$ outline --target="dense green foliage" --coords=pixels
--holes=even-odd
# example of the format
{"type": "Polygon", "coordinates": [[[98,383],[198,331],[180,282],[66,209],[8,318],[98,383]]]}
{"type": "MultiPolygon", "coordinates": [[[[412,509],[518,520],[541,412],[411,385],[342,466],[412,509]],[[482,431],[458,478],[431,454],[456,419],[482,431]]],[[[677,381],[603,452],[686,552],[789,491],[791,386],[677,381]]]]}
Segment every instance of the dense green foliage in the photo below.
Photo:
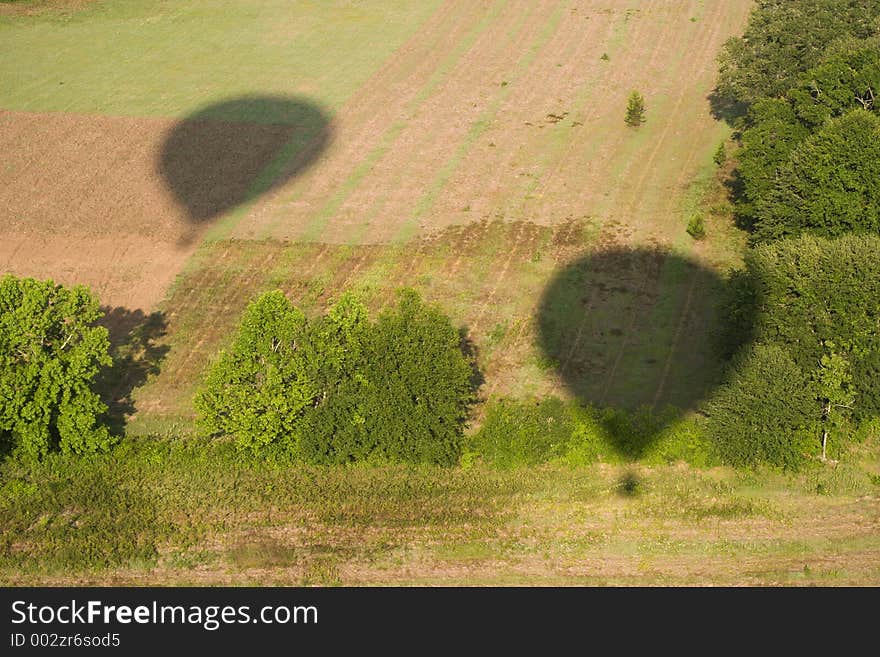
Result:
{"type": "Polygon", "coordinates": [[[782,170],[797,166],[789,159],[799,145],[812,134],[823,129],[827,121],[858,109],[876,112],[877,108],[874,98],[874,90],[880,89],[880,41],[873,39],[865,41],[847,40],[829,48],[819,65],[803,74],[796,85],[787,92],[784,98],[761,99],[750,108],[746,127],[741,136],[741,149],[738,154],[737,174],[741,188],[737,204],[737,212],[748,223],[755,222],[757,205],[773,190],[782,170]]]}
{"type": "MultiPolygon", "coordinates": [[[[880,237],[848,235],[834,240],[807,236],[761,246],[748,253],[745,270],[734,277],[728,303],[730,341],[745,345],[745,353],[735,360],[729,382],[719,390],[707,406],[710,417],[709,431],[726,460],[736,464],[763,462],[785,467],[796,467],[819,446],[819,435],[832,424],[838,425],[849,415],[861,420],[880,415],[880,237]]],[[[840,435],[832,437],[834,449],[840,449],[840,435]]]]}
{"type": "Polygon", "coordinates": [[[101,423],[101,416],[107,409],[93,388],[95,380],[102,368],[110,365],[108,330],[93,325],[101,315],[98,302],[85,287],[79,286],[68,288],[46,281],[8,276],[0,277],[0,440],[13,449],[33,457],[42,457],[54,450],[82,453],[105,449],[113,442],[108,428],[101,423]]]}
{"type": "Polygon", "coordinates": [[[880,118],[864,110],[855,110],[841,117],[830,120],[820,131],[806,140],[791,153],[788,163],[778,170],[771,188],[758,203],[754,238],[758,241],[768,241],[807,232],[830,237],[852,232],[880,232],[880,118]]]}
{"type": "Polygon", "coordinates": [[[709,417],[708,432],[725,462],[738,466],[765,463],[795,469],[803,464],[808,449],[810,436],[808,430],[815,397],[810,389],[808,377],[792,360],[784,348],[774,345],[757,345],[740,358],[733,368],[730,381],[719,389],[707,405],[709,417]]]}
{"type": "Polygon", "coordinates": [[[292,451],[313,463],[344,463],[364,460],[422,462],[450,464],[460,455],[463,426],[472,396],[472,368],[462,352],[458,333],[441,311],[424,304],[413,291],[402,291],[398,304],[371,323],[362,304],[348,295],[341,298],[325,316],[310,323],[278,290],[264,295],[249,306],[232,346],[217,359],[195,401],[206,430],[235,436],[239,446],[256,449],[271,445],[292,451]]]}
{"type": "Polygon", "coordinates": [[[832,449],[840,450],[847,422],[880,416],[880,215],[880,120],[875,95],[880,88],[880,0],[763,0],[753,11],[744,37],[729,41],[722,56],[718,93],[750,107],[742,128],[733,185],[738,218],[753,231],[752,242],[763,245],[748,253],[745,270],[733,273],[727,292],[723,349],[728,356],[737,352],[728,380],[707,406],[710,415],[709,432],[725,460],[737,464],[769,463],[788,468],[799,467],[820,446],[823,459],[830,439],[832,449]]]}
{"type": "Polygon", "coordinates": [[[754,341],[784,346],[798,366],[807,371],[815,370],[830,344],[850,362],[857,397],[855,409],[858,416],[880,415],[880,236],[845,236],[834,240],[805,236],[755,248],[747,257],[747,267],[757,302],[757,311],[754,318],[754,341]]]}
{"type": "Polygon", "coordinates": [[[751,109],[749,115],[750,127],[742,132],[740,143],[741,147],[737,155],[737,166],[736,171],[741,188],[736,199],[736,213],[749,224],[754,223],[756,203],[766,195],[775,182],[777,169],[785,165],[791,153],[810,133],[809,129],[798,121],[794,110],[789,103],[782,99],[765,99],[757,102],[751,109]]]}
{"type": "Polygon", "coordinates": [[[413,291],[402,291],[397,306],[382,313],[374,324],[367,324],[360,312],[347,312],[348,318],[357,317],[336,335],[348,336],[344,340],[346,359],[323,376],[325,394],[308,421],[301,443],[302,454],[312,462],[335,463],[370,459],[453,464],[460,454],[463,426],[472,397],[472,368],[462,353],[459,335],[446,316],[435,308],[425,305],[413,291]]]}
{"type": "Polygon", "coordinates": [[[301,418],[316,397],[318,390],[311,376],[312,367],[308,353],[311,346],[305,317],[286,298],[279,290],[263,295],[247,307],[237,334],[230,348],[223,352],[210,371],[204,386],[196,396],[195,403],[205,429],[212,433],[222,433],[236,436],[240,445],[255,449],[284,440],[295,441],[301,418]]]}
{"type": "Polygon", "coordinates": [[[565,402],[555,397],[541,399],[493,399],[487,404],[486,416],[479,430],[470,437],[464,459],[466,463],[479,459],[496,467],[509,468],[557,462],[580,466],[598,462],[615,463],[641,462],[659,464],[683,461],[700,468],[717,462],[711,444],[706,435],[699,417],[682,417],[679,410],[671,407],[658,411],[644,408],[631,412],[621,409],[586,406],[574,401],[565,402]]]}
{"type": "Polygon", "coordinates": [[[877,19],[880,15],[880,0],[760,0],[752,11],[744,36],[729,39],[720,58],[719,93],[735,101],[753,104],[764,98],[780,97],[795,85],[800,75],[818,63],[828,45],[836,40],[852,37],[863,39],[876,33],[877,19]]]}

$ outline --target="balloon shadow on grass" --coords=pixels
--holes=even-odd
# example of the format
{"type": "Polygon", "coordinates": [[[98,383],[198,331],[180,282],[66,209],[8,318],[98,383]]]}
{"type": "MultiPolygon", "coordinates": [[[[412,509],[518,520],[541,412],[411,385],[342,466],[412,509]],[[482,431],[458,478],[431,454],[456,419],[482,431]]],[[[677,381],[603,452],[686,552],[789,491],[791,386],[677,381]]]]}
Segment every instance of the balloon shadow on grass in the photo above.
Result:
{"type": "Polygon", "coordinates": [[[319,105],[305,98],[267,95],[255,95],[231,99],[203,107],[173,126],[165,137],[157,165],[158,171],[174,197],[184,208],[193,229],[215,220],[227,212],[284,184],[310,167],[332,139],[330,116],[319,105]]]}
{"type": "Polygon", "coordinates": [[[724,363],[719,352],[719,297],[725,282],[715,271],[689,258],[656,248],[632,249],[614,248],[580,258],[558,272],[546,289],[539,305],[539,345],[545,356],[556,368],[565,386],[581,403],[602,409],[603,425],[620,455],[627,461],[637,461],[669,425],[687,412],[698,408],[721,378],[724,363]]]}

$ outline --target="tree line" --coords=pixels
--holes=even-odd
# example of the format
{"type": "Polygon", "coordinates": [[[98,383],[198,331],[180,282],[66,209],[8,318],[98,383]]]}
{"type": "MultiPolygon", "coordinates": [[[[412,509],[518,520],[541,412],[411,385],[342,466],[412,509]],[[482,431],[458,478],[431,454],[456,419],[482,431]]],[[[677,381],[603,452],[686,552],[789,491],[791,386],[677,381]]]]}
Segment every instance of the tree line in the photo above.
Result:
{"type": "Polygon", "coordinates": [[[768,463],[796,469],[812,455],[825,459],[832,448],[839,449],[849,423],[880,415],[880,119],[875,96],[880,90],[880,5],[876,0],[764,0],[753,11],[743,37],[728,41],[720,58],[718,93],[746,111],[738,120],[733,191],[737,218],[750,232],[751,246],[744,269],[733,274],[726,303],[727,347],[733,356],[729,377],[707,406],[710,434],[726,461],[736,464],[768,463]]]}
{"type": "MultiPolygon", "coordinates": [[[[462,335],[439,309],[423,302],[416,292],[400,289],[396,303],[372,321],[363,303],[349,293],[340,297],[324,315],[310,320],[278,290],[263,293],[247,307],[229,347],[218,354],[193,401],[205,434],[230,436],[243,449],[267,455],[279,451],[311,463],[383,462],[456,463],[461,453],[464,424],[474,397],[475,366],[462,335]]],[[[84,286],[65,287],[56,283],[6,275],[0,278],[0,447],[28,458],[41,458],[52,452],[80,454],[107,450],[118,438],[109,431],[108,409],[95,388],[100,373],[113,366],[107,329],[96,324],[102,315],[97,298],[84,286]]]]}

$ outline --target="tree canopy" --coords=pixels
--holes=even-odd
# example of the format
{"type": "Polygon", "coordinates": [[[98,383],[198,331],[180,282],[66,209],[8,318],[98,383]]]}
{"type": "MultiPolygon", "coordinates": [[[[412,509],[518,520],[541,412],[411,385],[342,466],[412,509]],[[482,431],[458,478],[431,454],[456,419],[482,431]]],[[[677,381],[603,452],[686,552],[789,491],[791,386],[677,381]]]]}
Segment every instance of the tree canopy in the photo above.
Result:
{"type": "Polygon", "coordinates": [[[195,400],[206,430],[234,436],[240,446],[259,450],[269,445],[285,447],[311,463],[339,463],[370,460],[453,463],[460,455],[463,427],[472,398],[471,367],[463,353],[458,332],[438,309],[425,304],[414,291],[401,291],[397,304],[371,323],[364,305],[351,295],[344,295],[321,317],[309,321],[278,291],[266,293],[248,307],[232,346],[218,357],[195,400]]]}
{"type": "Polygon", "coordinates": [[[751,105],[764,98],[779,98],[794,86],[800,75],[818,63],[829,43],[849,37],[864,39],[877,32],[877,20],[880,15],[880,0],[760,0],[752,12],[743,37],[729,38],[719,59],[720,69],[718,91],[722,96],[751,105]]]}
{"type": "Polygon", "coordinates": [[[859,108],[839,118],[829,120],[821,130],[796,147],[785,165],[779,169],[772,186],[758,202],[756,209],[755,241],[767,241],[806,232],[828,237],[838,236],[850,232],[880,232],[880,117],[859,108]]]}
{"type": "Polygon", "coordinates": [[[100,417],[108,409],[92,387],[102,367],[110,366],[108,330],[93,324],[102,316],[97,299],[83,286],[65,287],[48,280],[44,281],[7,275],[0,278],[0,435],[12,448],[32,457],[41,457],[54,450],[82,453],[106,449],[114,441],[100,417]]]}

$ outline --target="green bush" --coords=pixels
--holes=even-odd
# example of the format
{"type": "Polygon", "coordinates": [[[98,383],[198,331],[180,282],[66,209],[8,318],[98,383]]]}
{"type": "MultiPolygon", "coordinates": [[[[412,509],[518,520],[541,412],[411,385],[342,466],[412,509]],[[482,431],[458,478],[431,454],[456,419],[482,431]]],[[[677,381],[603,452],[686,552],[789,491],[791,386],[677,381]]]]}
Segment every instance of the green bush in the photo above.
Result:
{"type": "Polygon", "coordinates": [[[320,392],[315,382],[310,330],[304,315],[290,303],[281,291],[272,291],[261,296],[247,307],[240,326],[230,348],[222,352],[211,368],[202,388],[196,395],[195,406],[199,413],[201,426],[211,433],[234,436],[239,446],[257,450],[271,443],[285,442],[293,446],[300,432],[302,419],[320,392]]]}
{"type": "Polygon", "coordinates": [[[0,277],[0,442],[31,457],[42,457],[56,449],[65,452],[85,453],[108,449],[114,440],[100,418],[108,409],[93,389],[95,380],[102,368],[110,365],[108,330],[93,325],[101,316],[98,300],[83,286],[68,288],[53,283],[8,275],[0,277]]]}
{"type": "Polygon", "coordinates": [[[324,388],[320,402],[310,417],[300,445],[303,457],[315,463],[339,463],[363,460],[396,461],[454,464],[461,455],[463,428],[473,396],[472,366],[462,352],[460,334],[438,309],[424,304],[415,291],[400,291],[397,306],[382,313],[376,322],[358,329],[357,347],[349,352],[359,355],[341,368],[323,374],[324,388]]]}
{"type": "Polygon", "coordinates": [[[727,154],[726,149],[725,142],[721,142],[718,146],[713,156],[713,162],[717,165],[715,166],[721,167],[727,160],[727,154]]]}
{"type": "Polygon", "coordinates": [[[680,410],[670,407],[658,412],[645,408],[630,412],[622,409],[585,406],[573,401],[565,402],[555,397],[519,400],[500,398],[489,401],[483,426],[470,438],[468,460],[480,459],[498,468],[520,467],[556,461],[574,466],[582,466],[598,462],[619,463],[640,460],[645,463],[660,464],[684,461],[698,467],[715,464],[717,460],[700,419],[693,417],[682,417],[680,410]]]}
{"type": "Polygon", "coordinates": [[[449,464],[459,459],[464,425],[473,393],[471,364],[462,352],[459,333],[438,309],[425,305],[413,291],[401,291],[398,304],[371,323],[363,304],[346,294],[323,317],[310,322],[278,291],[266,293],[248,307],[231,348],[219,355],[195,400],[202,426],[211,433],[233,435],[239,445],[268,455],[270,450],[286,450],[312,463],[345,463],[357,461],[415,462],[449,464]]]}
{"type": "Polygon", "coordinates": [[[732,368],[730,380],[716,391],[706,408],[709,418],[707,431],[722,459],[733,466],[756,465],[762,463],[789,469],[797,469],[803,465],[814,444],[809,428],[814,422],[817,405],[809,376],[793,361],[784,348],[774,345],[756,345],[740,356],[732,368]]]}
{"type": "Polygon", "coordinates": [[[692,216],[689,221],[686,229],[688,234],[695,240],[701,240],[705,238],[706,234],[704,219],[701,214],[697,213],[692,216]]]}
{"type": "Polygon", "coordinates": [[[488,405],[485,420],[479,431],[471,439],[470,449],[486,462],[500,468],[516,467],[544,463],[563,455],[569,446],[576,428],[570,409],[561,399],[552,397],[539,400],[519,400],[501,399],[495,400],[488,405]]]}

